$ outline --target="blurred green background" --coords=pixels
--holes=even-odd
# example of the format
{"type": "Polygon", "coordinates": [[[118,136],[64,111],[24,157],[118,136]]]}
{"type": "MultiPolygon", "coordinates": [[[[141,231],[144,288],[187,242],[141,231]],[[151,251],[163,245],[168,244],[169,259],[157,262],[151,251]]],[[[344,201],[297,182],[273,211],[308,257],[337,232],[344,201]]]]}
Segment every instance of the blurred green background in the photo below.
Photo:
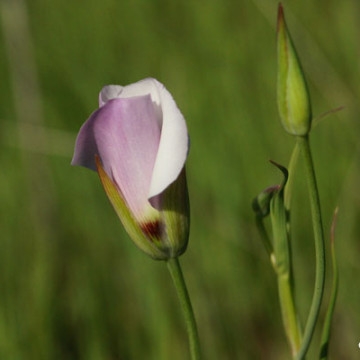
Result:
{"type": "MultiPolygon", "coordinates": [[[[288,359],[289,354],[280,318],[275,277],[254,225],[251,200],[261,189],[280,182],[282,175],[267,162],[272,159],[284,165],[288,164],[294,140],[282,130],[276,107],[276,24],[277,2],[272,0],[219,1],[113,0],[1,0],[0,69],[0,359],[112,359],[187,360],[187,337],[177,297],[164,263],[153,261],[138,250],[129,239],[112,209],[96,174],[70,164],[76,132],[97,105],[99,91],[104,84],[128,84],[149,76],[159,79],[170,90],[187,120],[191,141],[191,149],[187,164],[192,216],[191,233],[188,249],[181,259],[197,319],[205,359],[288,359]]],[[[314,129],[311,136],[320,189],[327,240],[334,207],[340,205],[336,242],[340,273],[340,290],[333,325],[331,359],[358,359],[360,355],[359,277],[360,231],[359,105],[360,91],[360,5],[359,1],[311,0],[295,1],[284,1],[286,18],[308,77],[315,116],[341,105],[346,106],[343,111],[330,116],[314,129]]],[[[297,299],[304,322],[312,295],[314,276],[314,250],[307,191],[300,161],[293,203],[293,242],[297,299]]],[[[315,359],[318,350],[315,344],[310,351],[309,359],[315,359]]]]}

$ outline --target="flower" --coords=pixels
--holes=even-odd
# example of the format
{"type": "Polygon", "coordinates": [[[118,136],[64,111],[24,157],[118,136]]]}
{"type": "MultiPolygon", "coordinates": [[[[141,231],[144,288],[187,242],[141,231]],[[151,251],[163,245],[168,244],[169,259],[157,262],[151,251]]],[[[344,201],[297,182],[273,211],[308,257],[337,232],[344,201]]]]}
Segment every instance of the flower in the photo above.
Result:
{"type": "Polygon", "coordinates": [[[97,171],[108,197],[129,235],[138,247],[155,259],[167,259],[181,255],[186,250],[189,230],[189,206],[185,170],[185,163],[189,148],[189,139],[185,120],[172,97],[163,84],[152,78],[148,78],[127,86],[110,85],[103,88],[99,95],[99,107],[82,126],[77,137],[72,165],[79,165],[97,171]]]}
{"type": "Polygon", "coordinates": [[[278,13],[277,39],[278,74],[277,85],[277,97],[279,113],[283,126],[288,133],[299,136],[304,136],[309,133],[311,126],[311,104],[307,85],[298,56],[286,25],[283,8],[280,3],[278,13]]]}

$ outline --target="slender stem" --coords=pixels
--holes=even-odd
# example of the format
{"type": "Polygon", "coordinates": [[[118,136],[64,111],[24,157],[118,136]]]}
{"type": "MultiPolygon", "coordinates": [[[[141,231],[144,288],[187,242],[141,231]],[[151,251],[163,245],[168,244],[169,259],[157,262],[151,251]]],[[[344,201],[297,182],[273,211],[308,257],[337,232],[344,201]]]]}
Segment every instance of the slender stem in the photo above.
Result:
{"type": "Polygon", "coordinates": [[[186,285],[178,258],[172,258],[167,261],[167,265],[174,283],[181,305],[185,319],[188,334],[191,357],[192,360],[200,360],[200,347],[199,340],[196,323],[192,307],[186,285]]]}
{"type": "Polygon", "coordinates": [[[292,153],[288,167],[288,171],[289,175],[287,183],[284,190],[284,203],[286,214],[287,230],[289,249],[289,255],[290,259],[289,264],[289,269],[290,275],[288,281],[288,285],[284,285],[289,287],[289,294],[291,294],[294,308],[294,312],[296,319],[296,324],[297,326],[295,334],[298,341],[296,344],[297,345],[295,354],[293,351],[293,357],[296,358],[296,355],[299,350],[301,345],[302,333],[302,328],[300,319],[299,315],[296,310],[295,303],[295,293],[293,273],[292,249],[291,232],[291,211],[290,213],[292,197],[293,189],[295,180],[296,170],[300,153],[300,147],[298,142],[296,142],[292,153]]]}
{"type": "Polygon", "coordinates": [[[324,237],[320,205],[319,194],[317,186],[314,168],[308,136],[303,137],[298,137],[298,141],[305,161],[305,166],[307,175],[311,209],[315,244],[316,270],[314,291],[311,305],[303,337],[303,341],[297,357],[298,360],[304,359],[310,344],[318,318],[323,296],[325,277],[325,254],[324,237]]]}
{"type": "MultiPolygon", "coordinates": [[[[285,188],[284,199],[285,207],[288,214],[290,211],[292,196],[293,182],[294,184],[296,169],[297,165],[300,151],[300,147],[298,142],[296,142],[290,160],[288,167],[289,177],[285,188]]],[[[289,219],[287,219],[288,221],[289,223],[289,219]]]]}
{"type": "Polygon", "coordinates": [[[301,335],[299,323],[296,309],[294,296],[293,289],[291,285],[291,280],[289,274],[278,275],[278,288],[283,322],[286,334],[292,353],[292,357],[295,358],[298,352],[301,345],[301,335]]]}
{"type": "Polygon", "coordinates": [[[338,284],[339,280],[338,277],[338,273],[335,255],[335,251],[332,244],[332,252],[333,280],[331,295],[327,312],[325,320],[323,327],[323,331],[321,341],[320,355],[320,359],[326,360],[328,356],[328,352],[330,336],[331,324],[334,312],[336,301],[338,289],[338,284]]]}

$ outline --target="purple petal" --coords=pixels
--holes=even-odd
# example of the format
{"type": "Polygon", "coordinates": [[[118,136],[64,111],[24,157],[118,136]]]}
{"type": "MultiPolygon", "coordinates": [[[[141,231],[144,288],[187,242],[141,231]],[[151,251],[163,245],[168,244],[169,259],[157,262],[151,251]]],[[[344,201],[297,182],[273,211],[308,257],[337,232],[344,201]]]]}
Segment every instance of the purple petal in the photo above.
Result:
{"type": "Polygon", "coordinates": [[[155,164],[149,192],[149,198],[156,196],[165,190],[172,182],[176,180],[185,164],[189,148],[189,139],[185,120],[172,97],[163,84],[152,78],[148,78],[124,87],[112,85],[104,87],[100,94],[101,102],[105,102],[114,97],[125,98],[129,98],[135,96],[150,94],[153,104],[158,122],[161,128],[161,136],[159,148],[155,164]]]}
{"type": "Polygon", "coordinates": [[[136,218],[141,218],[148,205],[148,197],[154,164],[158,150],[160,138],[160,130],[152,102],[151,97],[147,95],[123,99],[119,98],[107,101],[103,106],[93,113],[81,128],[76,143],[72,165],[81,165],[96,170],[95,153],[100,157],[103,167],[110,178],[116,183],[123,195],[126,202],[136,218]]]}
{"type": "Polygon", "coordinates": [[[99,102],[101,107],[105,103],[111,99],[116,98],[130,98],[135,96],[139,96],[150,95],[155,109],[155,113],[158,120],[160,127],[162,124],[162,113],[161,109],[160,96],[157,84],[158,84],[157,80],[151,78],[147,78],[126,86],[112,85],[104,86],[99,95],[99,102]]]}

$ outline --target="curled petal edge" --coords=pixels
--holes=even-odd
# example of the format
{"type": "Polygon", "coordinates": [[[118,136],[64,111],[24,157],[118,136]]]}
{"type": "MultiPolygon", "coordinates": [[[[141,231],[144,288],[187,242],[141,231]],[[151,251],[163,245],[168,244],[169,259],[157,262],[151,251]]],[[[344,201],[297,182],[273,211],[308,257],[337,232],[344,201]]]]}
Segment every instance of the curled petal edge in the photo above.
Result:
{"type": "Polygon", "coordinates": [[[176,180],[184,167],[189,151],[189,138],[185,120],[175,101],[170,93],[163,84],[153,79],[158,89],[160,97],[162,113],[162,125],[161,136],[157,155],[154,166],[149,194],[149,199],[161,193],[171,184],[176,180]]]}

